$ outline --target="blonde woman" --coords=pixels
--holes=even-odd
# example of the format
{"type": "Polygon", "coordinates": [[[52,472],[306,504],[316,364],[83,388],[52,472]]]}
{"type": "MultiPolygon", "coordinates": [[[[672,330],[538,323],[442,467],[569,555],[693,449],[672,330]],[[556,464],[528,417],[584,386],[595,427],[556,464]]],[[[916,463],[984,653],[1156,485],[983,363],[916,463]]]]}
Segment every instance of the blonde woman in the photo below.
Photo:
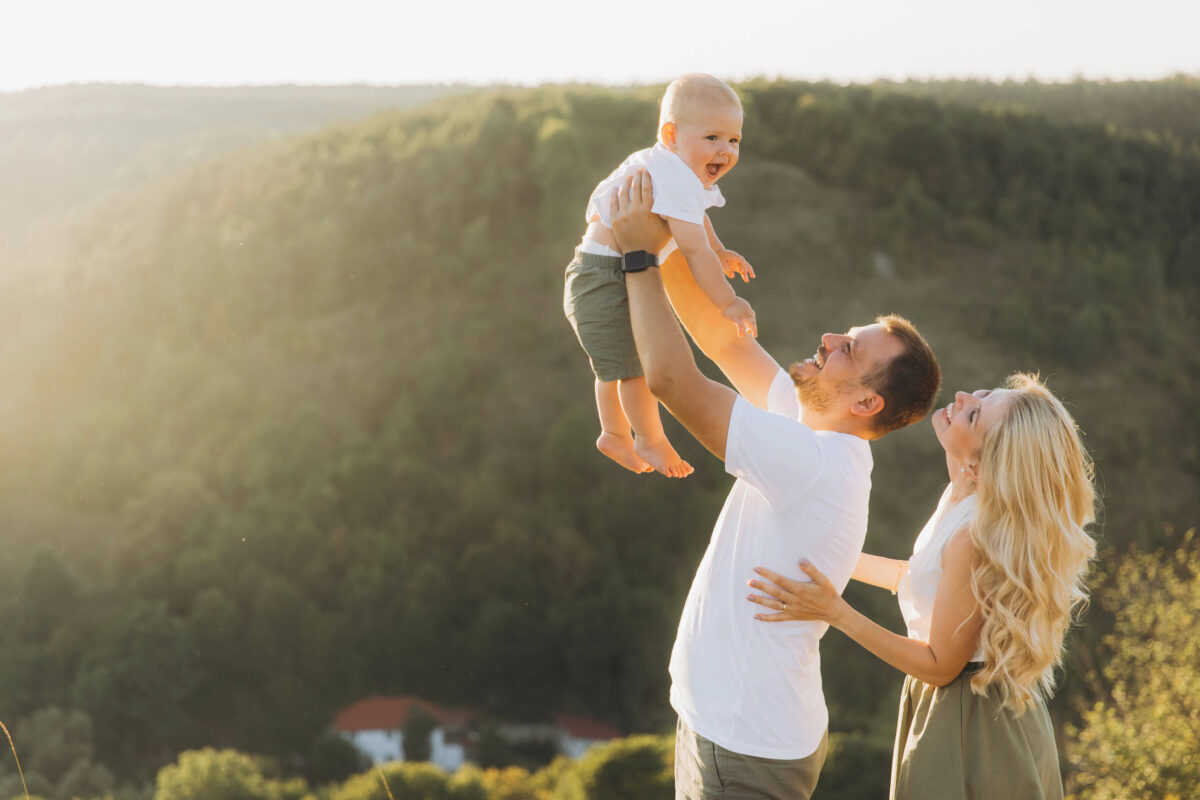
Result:
{"type": "Polygon", "coordinates": [[[908,562],[862,554],[853,578],[898,593],[908,637],[890,632],[848,606],[817,566],[802,560],[800,567],[810,580],[795,580],[760,567],[750,586],[763,592],[747,598],[771,610],[755,617],[763,621],[833,625],[890,665],[907,673],[900,705],[890,792],[892,800],[972,798],[1063,798],[1053,729],[1044,703],[1053,687],[1053,669],[1061,663],[1064,636],[1074,611],[1085,598],[1083,577],[1096,546],[1086,530],[1096,514],[1091,462],[1070,414],[1035,376],[1011,376],[1005,388],[957,394],[953,402],[933,415],[933,427],[945,451],[950,480],[935,512],[918,537],[908,562]]]}

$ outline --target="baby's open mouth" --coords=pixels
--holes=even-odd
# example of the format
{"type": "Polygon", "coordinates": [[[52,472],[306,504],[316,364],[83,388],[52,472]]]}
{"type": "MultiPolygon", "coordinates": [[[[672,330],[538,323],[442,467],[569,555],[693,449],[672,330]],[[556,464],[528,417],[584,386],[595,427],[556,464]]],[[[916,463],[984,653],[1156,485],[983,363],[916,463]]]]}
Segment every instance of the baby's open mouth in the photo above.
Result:
{"type": "Polygon", "coordinates": [[[724,165],[720,164],[708,163],[705,168],[707,173],[710,178],[716,178],[720,173],[724,165]]]}

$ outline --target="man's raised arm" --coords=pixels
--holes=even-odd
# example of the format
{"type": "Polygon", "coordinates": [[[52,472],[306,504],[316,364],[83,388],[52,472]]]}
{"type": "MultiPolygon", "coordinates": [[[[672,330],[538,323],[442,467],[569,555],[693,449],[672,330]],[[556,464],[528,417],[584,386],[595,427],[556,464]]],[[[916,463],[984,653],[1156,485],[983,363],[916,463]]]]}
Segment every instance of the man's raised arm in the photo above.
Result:
{"type": "MultiPolygon", "coordinates": [[[[698,285],[680,252],[676,251],[661,267],[661,279],[676,313],[701,351],[716,364],[744,397],[756,406],[765,408],[769,389],[780,368],[778,363],[749,335],[739,335],[736,326],[724,317],[698,285]]],[[[642,193],[652,198],[652,189],[649,175],[644,172],[634,176],[632,200],[621,191],[617,194],[627,202],[614,211],[613,226],[614,234],[626,251],[646,249],[656,253],[655,246],[662,243],[668,235],[666,226],[659,217],[650,213],[651,203],[642,202],[642,193]],[[647,247],[625,245],[627,237],[636,245],[635,236],[647,247]]]]}
{"type": "MultiPolygon", "coordinates": [[[[724,461],[729,423],[736,395],[731,389],[704,376],[697,367],[690,348],[668,302],[659,269],[651,268],[636,272],[627,272],[625,277],[634,336],[644,373],[650,390],[701,444],[724,461]]],[[[640,250],[656,251],[664,239],[661,220],[648,213],[653,201],[648,176],[641,174],[630,179],[617,192],[617,207],[614,211],[614,231],[625,253],[640,250]],[[617,219],[624,219],[626,223],[618,228],[617,219]]],[[[722,323],[733,329],[733,325],[722,318],[722,323]]]]}

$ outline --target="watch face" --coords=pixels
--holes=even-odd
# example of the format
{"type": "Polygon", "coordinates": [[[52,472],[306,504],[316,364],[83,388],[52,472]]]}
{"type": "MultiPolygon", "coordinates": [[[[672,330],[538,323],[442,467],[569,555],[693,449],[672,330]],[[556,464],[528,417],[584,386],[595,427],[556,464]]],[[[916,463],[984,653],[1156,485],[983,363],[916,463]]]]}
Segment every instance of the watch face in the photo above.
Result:
{"type": "Polygon", "coordinates": [[[645,251],[632,251],[623,255],[623,270],[627,272],[642,271],[652,266],[657,266],[657,257],[645,251]]]}

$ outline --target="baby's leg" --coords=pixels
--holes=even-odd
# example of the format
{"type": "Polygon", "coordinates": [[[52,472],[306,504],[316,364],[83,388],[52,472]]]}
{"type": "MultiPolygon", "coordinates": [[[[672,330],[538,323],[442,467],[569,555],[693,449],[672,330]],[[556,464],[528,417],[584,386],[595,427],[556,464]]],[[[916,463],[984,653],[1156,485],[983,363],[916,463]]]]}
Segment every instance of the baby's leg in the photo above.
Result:
{"type": "Polygon", "coordinates": [[[597,448],[604,454],[622,466],[636,473],[650,472],[654,469],[645,459],[636,452],[629,422],[622,409],[617,381],[602,382],[597,380],[595,384],[596,401],[602,428],[602,432],[596,442],[597,448]]]}
{"type": "Polygon", "coordinates": [[[662,427],[657,400],[649,390],[644,377],[619,381],[619,392],[621,405],[636,436],[634,447],[637,453],[657,471],[669,477],[685,477],[693,472],[692,466],[681,458],[669,443],[662,427]]]}

